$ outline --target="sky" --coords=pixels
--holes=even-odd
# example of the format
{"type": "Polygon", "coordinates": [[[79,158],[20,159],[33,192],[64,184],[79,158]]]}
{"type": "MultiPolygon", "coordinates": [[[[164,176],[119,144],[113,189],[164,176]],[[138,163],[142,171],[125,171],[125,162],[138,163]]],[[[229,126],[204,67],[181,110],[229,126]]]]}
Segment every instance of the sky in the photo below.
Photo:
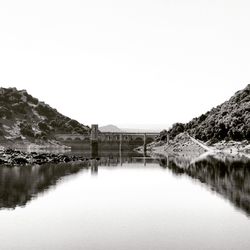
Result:
{"type": "Polygon", "coordinates": [[[100,125],[115,124],[121,127],[164,128],[176,122],[186,122],[220,104],[229,98],[238,90],[250,83],[250,29],[249,1],[237,0],[130,0],[123,1],[83,0],[45,0],[41,1],[27,0],[0,0],[0,86],[25,89],[32,95],[47,103],[61,113],[88,125],[95,123],[100,125]]]}

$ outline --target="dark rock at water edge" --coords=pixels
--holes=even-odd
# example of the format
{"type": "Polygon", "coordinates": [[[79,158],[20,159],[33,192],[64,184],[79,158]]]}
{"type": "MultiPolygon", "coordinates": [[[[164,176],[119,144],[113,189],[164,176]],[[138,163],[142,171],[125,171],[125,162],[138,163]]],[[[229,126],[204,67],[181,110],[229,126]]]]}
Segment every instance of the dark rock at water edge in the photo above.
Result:
{"type": "Polygon", "coordinates": [[[9,149],[4,150],[0,151],[0,164],[3,165],[18,165],[35,164],[56,163],[67,163],[79,161],[87,161],[88,159],[81,156],[71,156],[62,154],[44,153],[31,152],[31,153],[22,152],[17,150],[9,149]]]}

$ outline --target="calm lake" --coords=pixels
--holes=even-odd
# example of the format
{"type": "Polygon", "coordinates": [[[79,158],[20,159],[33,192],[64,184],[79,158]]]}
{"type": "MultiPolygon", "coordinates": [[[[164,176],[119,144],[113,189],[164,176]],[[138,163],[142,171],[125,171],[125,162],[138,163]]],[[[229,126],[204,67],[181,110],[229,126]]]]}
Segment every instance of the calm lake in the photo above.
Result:
{"type": "Polygon", "coordinates": [[[101,155],[99,160],[92,160],[87,163],[75,164],[65,164],[18,167],[0,167],[0,249],[37,249],[78,249],[91,250],[116,249],[120,250],[137,249],[172,249],[250,249],[250,160],[246,157],[227,157],[220,155],[197,158],[180,157],[150,158],[127,152],[122,155],[117,152],[106,152],[101,155]]]}

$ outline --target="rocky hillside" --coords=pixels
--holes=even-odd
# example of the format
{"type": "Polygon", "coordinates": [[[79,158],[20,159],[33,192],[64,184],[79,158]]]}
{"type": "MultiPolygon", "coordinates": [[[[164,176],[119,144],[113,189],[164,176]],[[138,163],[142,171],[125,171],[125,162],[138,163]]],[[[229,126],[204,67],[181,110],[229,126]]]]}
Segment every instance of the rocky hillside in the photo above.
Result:
{"type": "Polygon", "coordinates": [[[181,123],[177,123],[173,125],[171,129],[167,131],[162,131],[160,136],[158,139],[163,141],[167,139],[167,132],[168,132],[171,140],[177,135],[183,132],[188,132],[192,136],[203,141],[210,142],[211,144],[223,140],[230,141],[228,140],[241,141],[246,140],[250,141],[250,83],[246,88],[235,93],[229,100],[196,118],[195,118],[186,124],[181,123]]]}
{"type": "Polygon", "coordinates": [[[53,140],[56,133],[76,133],[81,134],[89,131],[89,127],[86,126],[59,113],[59,112],[43,102],[41,102],[36,98],[33,97],[24,90],[18,90],[15,88],[0,88],[0,140],[2,144],[9,143],[7,144],[22,142],[31,142],[36,143],[53,140]]]}

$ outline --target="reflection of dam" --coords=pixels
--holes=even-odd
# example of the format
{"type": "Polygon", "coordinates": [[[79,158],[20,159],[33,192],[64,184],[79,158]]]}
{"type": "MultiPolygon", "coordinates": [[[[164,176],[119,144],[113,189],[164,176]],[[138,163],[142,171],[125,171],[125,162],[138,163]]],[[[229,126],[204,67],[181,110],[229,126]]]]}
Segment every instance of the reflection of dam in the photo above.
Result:
{"type": "Polygon", "coordinates": [[[107,157],[101,157],[97,160],[98,166],[121,166],[124,164],[131,164],[142,163],[145,165],[147,165],[147,163],[158,163],[158,160],[156,159],[151,158],[147,157],[141,157],[123,156],[118,157],[116,156],[111,156],[107,157]]]}
{"type": "Polygon", "coordinates": [[[186,163],[182,164],[174,158],[168,158],[161,160],[160,165],[171,170],[171,171],[177,175],[185,174],[194,179],[196,179],[207,186],[212,190],[223,196],[223,197],[231,202],[238,208],[246,212],[247,215],[250,216],[250,160],[248,159],[239,160],[217,159],[212,156],[207,157],[207,158],[188,165],[186,163]]]}

